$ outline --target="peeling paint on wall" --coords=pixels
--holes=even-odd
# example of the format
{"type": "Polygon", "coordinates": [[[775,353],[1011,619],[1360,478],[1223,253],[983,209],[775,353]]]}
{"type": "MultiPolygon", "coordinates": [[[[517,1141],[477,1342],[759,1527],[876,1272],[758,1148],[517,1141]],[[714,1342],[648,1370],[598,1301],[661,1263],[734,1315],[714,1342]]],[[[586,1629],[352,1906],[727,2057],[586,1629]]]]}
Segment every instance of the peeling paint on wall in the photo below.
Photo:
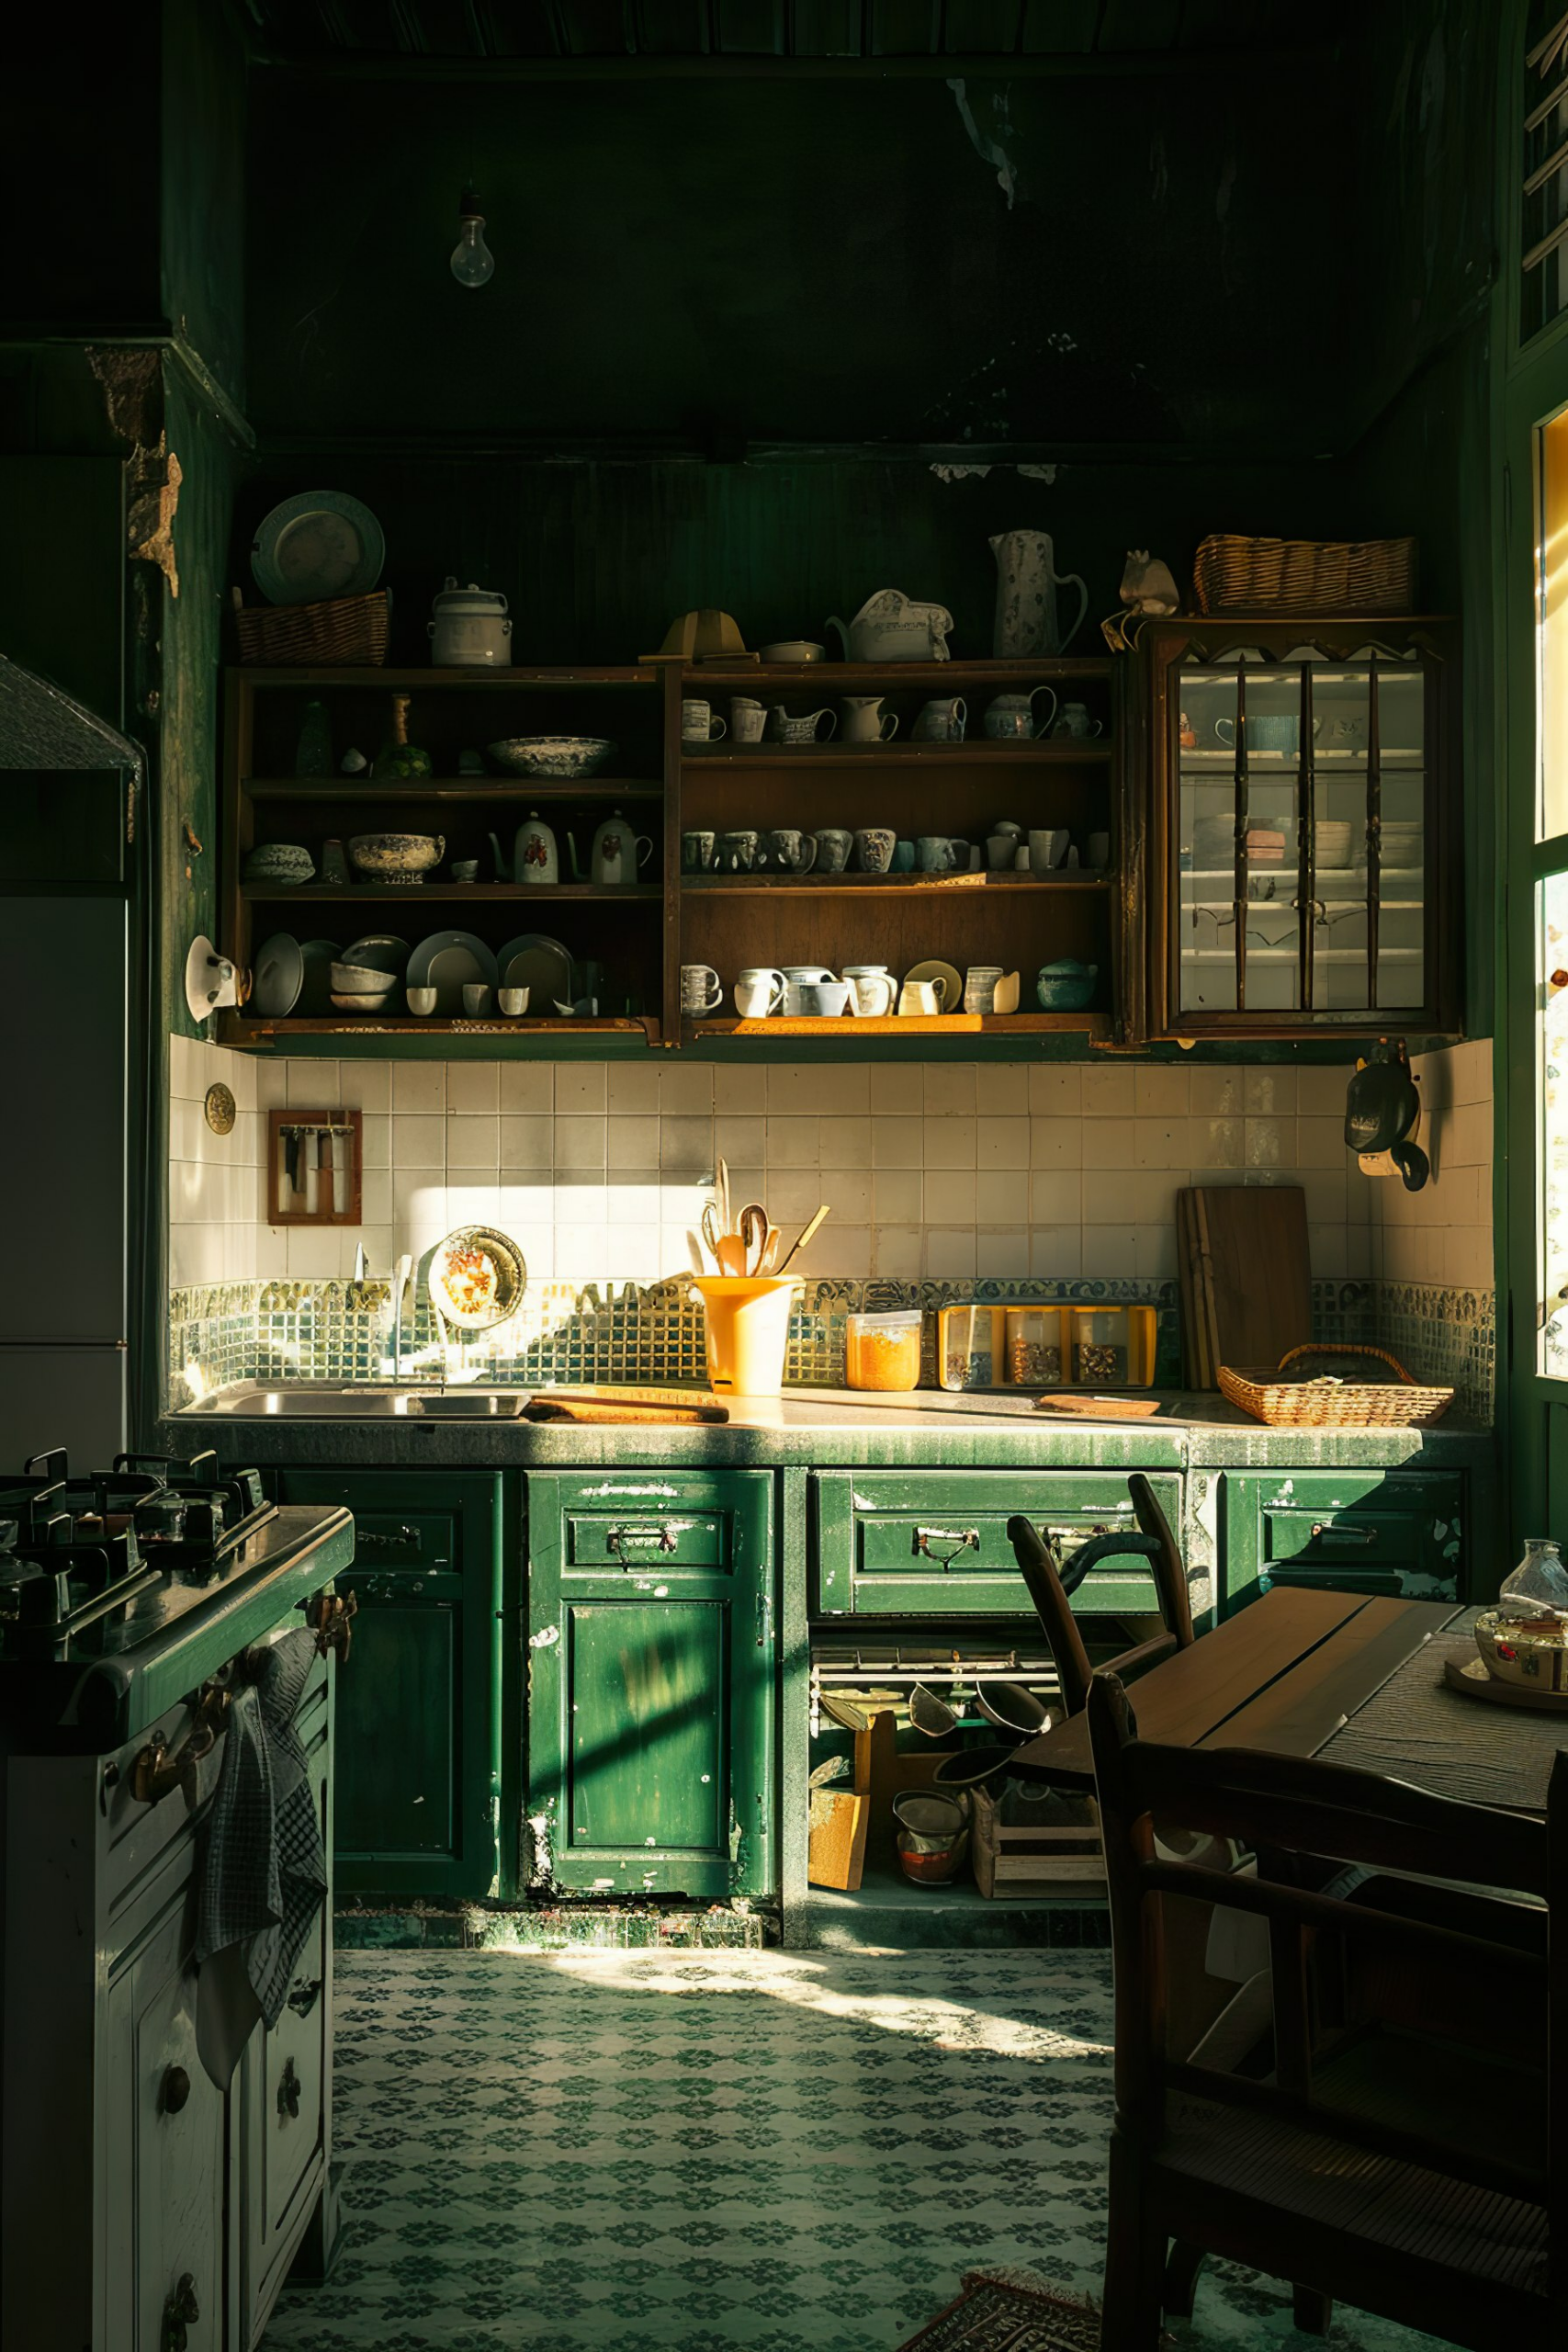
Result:
{"type": "Polygon", "coordinates": [[[154,563],[164,573],[172,596],[178,597],[179,582],[173,533],[183,476],[180,459],[168,447],[164,422],[164,393],[161,359],[157,352],[94,349],[87,351],[88,363],[104,393],[106,413],[111,428],[126,446],[128,548],[132,559],[154,563]]]}

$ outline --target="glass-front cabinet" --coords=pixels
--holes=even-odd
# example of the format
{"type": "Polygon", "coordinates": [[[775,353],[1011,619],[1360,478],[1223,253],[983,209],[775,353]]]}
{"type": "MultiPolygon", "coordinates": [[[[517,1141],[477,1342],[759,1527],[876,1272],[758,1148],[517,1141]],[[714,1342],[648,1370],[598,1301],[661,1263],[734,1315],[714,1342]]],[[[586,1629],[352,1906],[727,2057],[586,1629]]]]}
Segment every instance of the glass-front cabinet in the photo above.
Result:
{"type": "Polygon", "coordinates": [[[1298,1034],[1325,1027],[1441,1029],[1451,1025],[1460,960],[1452,910],[1448,764],[1454,641],[1443,624],[1390,619],[1316,623],[1236,618],[1152,624],[1141,639],[1149,726],[1149,1023],[1154,1034],[1298,1034]]]}

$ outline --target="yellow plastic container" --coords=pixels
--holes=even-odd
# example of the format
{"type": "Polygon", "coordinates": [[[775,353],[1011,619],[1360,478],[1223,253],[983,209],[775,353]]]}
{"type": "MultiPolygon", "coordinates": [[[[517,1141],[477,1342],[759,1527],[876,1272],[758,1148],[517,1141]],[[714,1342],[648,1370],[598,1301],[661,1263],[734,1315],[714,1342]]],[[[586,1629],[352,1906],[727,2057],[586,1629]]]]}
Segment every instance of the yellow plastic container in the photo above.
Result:
{"type": "Polygon", "coordinates": [[[716,1392],[745,1396],[777,1396],[781,1394],[790,1317],[795,1295],[801,1286],[799,1279],[788,1275],[766,1277],[694,1276],[694,1286],[703,1298],[705,1313],[705,1347],[709,1383],[716,1392]]]}

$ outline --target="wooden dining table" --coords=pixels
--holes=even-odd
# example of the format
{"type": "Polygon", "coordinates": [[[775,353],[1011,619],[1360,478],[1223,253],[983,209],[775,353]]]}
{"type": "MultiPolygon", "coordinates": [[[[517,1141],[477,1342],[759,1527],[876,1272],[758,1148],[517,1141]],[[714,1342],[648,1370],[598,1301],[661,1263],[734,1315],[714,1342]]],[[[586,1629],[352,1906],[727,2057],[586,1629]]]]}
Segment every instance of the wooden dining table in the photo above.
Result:
{"type": "MultiPolygon", "coordinates": [[[[1551,1770],[1560,1747],[1568,1747],[1568,1716],[1489,1703],[1450,1689],[1444,1677],[1445,1659],[1472,1660],[1474,1608],[1297,1588],[1277,1588],[1126,1686],[1140,1738],[1165,1745],[1255,1749],[1352,1766],[1469,1802],[1544,1815],[1551,1770]]],[[[1008,1770],[1068,1790],[1093,1792],[1094,1780],[1086,1714],[1079,1713],[1057,1723],[1016,1750],[1008,1770]]]]}

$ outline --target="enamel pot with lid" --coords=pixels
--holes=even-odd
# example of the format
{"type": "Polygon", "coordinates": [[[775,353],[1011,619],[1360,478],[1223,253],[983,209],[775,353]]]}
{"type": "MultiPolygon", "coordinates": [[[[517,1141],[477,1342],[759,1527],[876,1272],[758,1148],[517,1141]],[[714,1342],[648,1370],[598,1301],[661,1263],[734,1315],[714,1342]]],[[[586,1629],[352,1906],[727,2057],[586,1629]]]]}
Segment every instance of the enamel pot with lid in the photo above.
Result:
{"type": "Polygon", "coordinates": [[[426,628],[432,642],[432,662],[436,666],[511,666],[511,628],[506,597],[471,583],[460,588],[455,577],[448,575],[443,592],[433,600],[433,617],[426,628]]]}

